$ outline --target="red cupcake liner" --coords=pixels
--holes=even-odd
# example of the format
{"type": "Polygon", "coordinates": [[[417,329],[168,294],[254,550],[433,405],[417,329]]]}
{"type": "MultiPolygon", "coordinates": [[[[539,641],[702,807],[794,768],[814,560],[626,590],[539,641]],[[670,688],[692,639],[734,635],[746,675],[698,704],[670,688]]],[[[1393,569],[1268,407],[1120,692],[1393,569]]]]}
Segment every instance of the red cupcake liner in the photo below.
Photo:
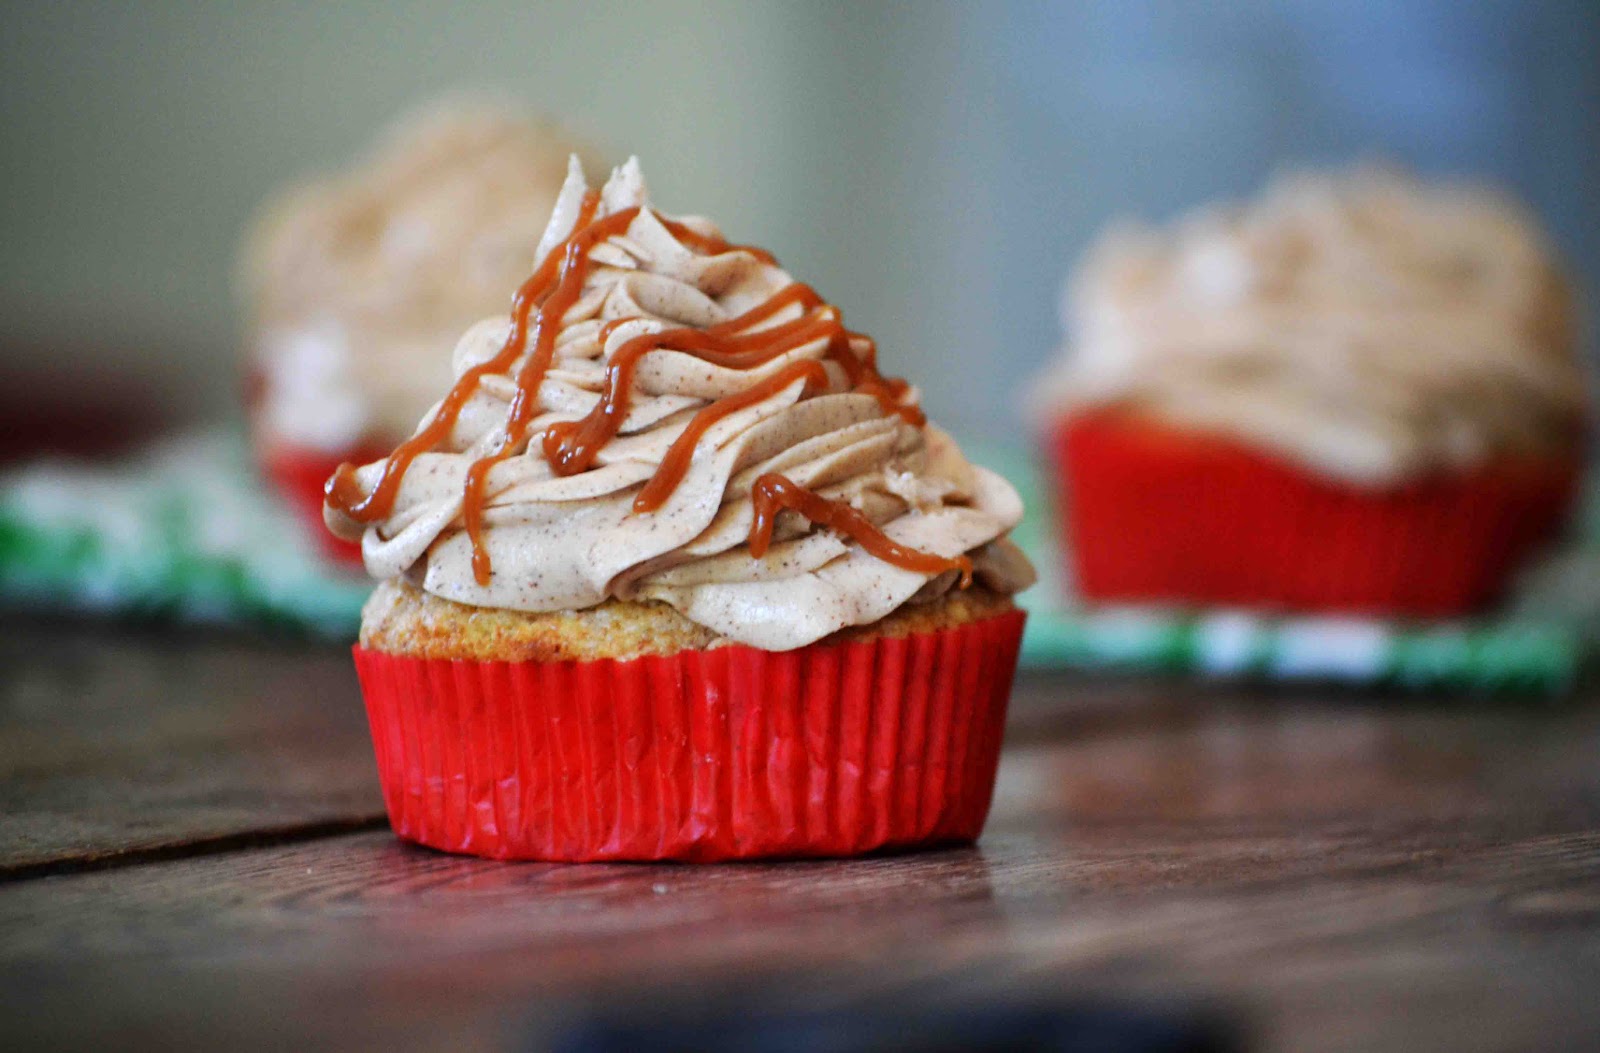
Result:
{"type": "Polygon", "coordinates": [[[1504,458],[1464,473],[1429,477],[1400,487],[1372,490],[1329,480],[1235,442],[1110,410],[1064,419],[1049,437],[1064,496],[1065,547],[1080,596],[1093,601],[1161,602],[1444,618],[1468,613],[1495,599],[1530,553],[1557,533],[1573,506],[1582,467],[1581,457],[1504,458]]]}
{"type": "Polygon", "coordinates": [[[401,837],[442,850],[504,859],[709,861],[769,857],[850,856],[881,849],[974,841],[990,807],[1024,614],[1017,611],[946,630],[772,653],[740,645],[625,661],[485,662],[415,659],[354,648],[391,826],[401,837]]]}
{"type": "Polygon", "coordinates": [[[262,453],[261,460],[263,473],[316,541],[324,555],[342,565],[358,567],[362,565],[361,546],[356,542],[348,542],[334,536],[327,529],[323,518],[324,484],[342,462],[362,464],[384,457],[388,451],[362,447],[335,454],[277,443],[262,453]]]}

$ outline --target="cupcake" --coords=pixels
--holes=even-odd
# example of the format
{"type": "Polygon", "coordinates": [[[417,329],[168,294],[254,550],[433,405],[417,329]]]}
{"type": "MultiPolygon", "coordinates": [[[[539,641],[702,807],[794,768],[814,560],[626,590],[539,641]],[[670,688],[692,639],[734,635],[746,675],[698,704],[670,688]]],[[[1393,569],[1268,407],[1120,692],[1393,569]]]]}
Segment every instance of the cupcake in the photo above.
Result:
{"type": "Polygon", "coordinates": [[[1567,289],[1536,226],[1516,205],[1485,189],[1424,185],[1400,174],[1359,169],[1343,175],[1285,178],[1246,207],[1199,212],[1162,231],[1124,230],[1107,235],[1091,252],[1067,290],[1067,350],[1047,389],[1048,448],[1061,476],[1069,571],[1085,599],[1406,616],[1454,616],[1492,602],[1532,553],[1558,530],[1572,505],[1584,448],[1586,386],[1567,289]]]}
{"type": "Polygon", "coordinates": [[[436,350],[480,317],[506,307],[505,297],[526,275],[574,145],[566,132],[512,112],[476,103],[448,102],[414,113],[396,124],[368,157],[347,172],[299,187],[271,203],[248,239],[243,262],[243,285],[250,317],[251,417],[257,452],[267,475],[291,504],[307,515],[334,554],[360,557],[320,529],[323,480],[341,461],[375,458],[403,439],[449,377],[436,350]]]}
{"type": "Polygon", "coordinates": [[[914,387],[878,372],[874,341],[844,328],[840,313],[759,249],[729,244],[709,221],[654,211],[635,160],[591,191],[575,158],[511,312],[471,326],[453,350],[454,382],[412,435],[380,461],[341,468],[327,481],[325,519],[336,537],[360,543],[367,570],[382,581],[365,610],[356,658],[390,819],[400,836],[441,849],[494,857],[576,861],[834,856],[976,839],[988,809],[1023,618],[1010,597],[1032,581],[1032,568],[1006,537],[1023,512],[1010,484],[966,460],[948,436],[924,420],[914,387]]]}

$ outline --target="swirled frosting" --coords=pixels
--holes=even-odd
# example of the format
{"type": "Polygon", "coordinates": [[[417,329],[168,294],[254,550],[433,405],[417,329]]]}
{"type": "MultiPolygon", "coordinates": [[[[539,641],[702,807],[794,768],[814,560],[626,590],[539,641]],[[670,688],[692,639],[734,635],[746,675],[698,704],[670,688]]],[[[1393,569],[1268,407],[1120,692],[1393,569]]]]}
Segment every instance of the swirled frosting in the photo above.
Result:
{"type": "MultiPolygon", "coordinates": [[[[870,361],[870,341],[837,327],[838,309],[807,297],[785,299],[797,284],[764,253],[727,245],[711,222],[690,216],[677,221],[653,210],[636,160],[615,171],[596,199],[574,158],[537,253],[573,259],[582,233],[615,223],[617,231],[594,243],[574,301],[557,320],[547,369],[528,387],[532,340],[507,367],[482,372],[515,344],[515,322],[498,316],[475,324],[454,348],[454,368],[463,398],[446,435],[418,450],[379,514],[359,517],[337,497],[341,476],[330,482],[329,527],[344,538],[360,537],[367,569],[377,577],[407,576],[430,593],[463,604],[531,611],[585,609],[613,598],[660,600],[727,639],[775,651],[797,648],[847,626],[872,623],[906,603],[932,599],[957,584],[958,569],[913,570],[871,552],[850,532],[827,529],[790,510],[777,515],[769,548],[752,551],[758,481],[777,476],[856,513],[898,548],[951,564],[965,556],[984,585],[1010,593],[1032,582],[1032,568],[1004,536],[1022,515],[1020,499],[1001,477],[968,463],[946,433],[920,422],[914,389],[852,378],[838,341],[846,339],[851,362],[870,361]],[[652,334],[672,334],[636,360],[616,431],[577,472],[553,464],[545,436],[595,415],[626,349],[652,334]],[[690,353],[697,342],[731,327],[734,332],[773,335],[773,353],[721,364],[690,353]],[[670,452],[688,432],[693,445],[680,478],[650,511],[639,508],[647,482],[670,473],[670,452]],[[474,464],[486,464],[478,542],[491,573],[477,574],[465,493],[474,464]],[[513,425],[519,393],[536,401],[523,434],[513,425]],[[805,331],[813,321],[834,334],[780,341],[774,334],[805,331]],[[746,327],[738,320],[774,303],[784,306],[746,327]]],[[[394,457],[354,470],[347,482],[372,501],[394,457]]],[[[440,404],[424,418],[418,436],[443,423],[440,404]]]]}
{"type": "Polygon", "coordinates": [[[1586,388],[1567,292],[1537,227],[1516,205],[1483,188],[1426,185],[1391,171],[1363,169],[1340,175],[1302,175],[1279,180],[1249,206],[1199,211],[1165,230],[1113,230],[1094,247],[1070,283],[1062,309],[1069,342],[1044,401],[1073,411],[1116,403],[1163,419],[1229,434],[1359,485],[1388,485],[1435,470],[1465,468],[1498,455],[1569,449],[1583,421],[1586,388]]]}
{"type": "Polygon", "coordinates": [[[271,438],[330,452],[402,439],[448,377],[437,349],[476,319],[504,306],[506,293],[525,276],[575,144],[556,127],[486,104],[448,100],[403,118],[359,166],[280,196],[263,215],[247,244],[243,283],[253,318],[252,361],[263,381],[256,423],[271,438]]]}

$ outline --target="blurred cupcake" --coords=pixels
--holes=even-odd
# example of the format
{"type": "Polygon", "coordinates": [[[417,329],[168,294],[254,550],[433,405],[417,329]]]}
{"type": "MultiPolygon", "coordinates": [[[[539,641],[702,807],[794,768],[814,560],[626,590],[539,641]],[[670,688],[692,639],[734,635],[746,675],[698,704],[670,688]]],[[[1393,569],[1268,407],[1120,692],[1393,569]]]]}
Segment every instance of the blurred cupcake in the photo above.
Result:
{"type": "Polygon", "coordinates": [[[1278,181],[1249,206],[1196,213],[1165,229],[1112,232],[1093,249],[1072,282],[1064,309],[1068,349],[1048,388],[1049,448],[1061,472],[1068,547],[1080,595],[1095,601],[1149,601],[1447,617],[1491,601],[1534,549],[1556,532],[1572,504],[1584,443],[1586,387],[1568,291],[1536,226],[1515,204],[1479,187],[1427,186],[1393,172],[1359,170],[1338,176],[1302,176],[1278,181]]]}
{"type": "MultiPolygon", "coordinates": [[[[447,101],[409,115],[392,127],[369,155],[348,171],[295,188],[271,203],[248,238],[242,265],[250,321],[251,419],[263,467],[285,496],[320,526],[322,484],[339,462],[375,458],[408,435],[449,377],[438,351],[477,318],[506,308],[508,295],[531,269],[540,232],[564,177],[573,139],[559,128],[486,104],[447,101]]],[[[359,557],[318,529],[335,553],[359,557]]]]}
{"type": "Polygon", "coordinates": [[[1010,596],[1032,582],[1032,568],[1006,537],[1023,510],[1006,481],[968,463],[948,436],[925,422],[912,387],[877,373],[874,342],[843,327],[840,313],[757,249],[729,245],[709,221],[654,212],[635,161],[590,191],[575,160],[512,314],[480,321],[456,345],[450,394],[390,456],[360,468],[343,466],[328,483],[327,524],[341,539],[361,541],[368,571],[383,580],[365,611],[357,660],[391,821],[401,836],[443,849],[511,859],[698,859],[833,855],[976,838],[987,814],[1023,618],[1010,596]]]}

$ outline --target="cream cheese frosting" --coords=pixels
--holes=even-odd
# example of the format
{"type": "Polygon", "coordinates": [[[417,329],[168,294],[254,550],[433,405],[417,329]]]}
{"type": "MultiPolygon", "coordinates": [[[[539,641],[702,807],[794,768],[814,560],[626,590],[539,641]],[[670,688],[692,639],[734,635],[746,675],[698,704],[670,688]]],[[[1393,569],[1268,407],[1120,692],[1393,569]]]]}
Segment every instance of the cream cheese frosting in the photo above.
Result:
{"type": "Polygon", "coordinates": [[[1464,469],[1499,455],[1569,450],[1584,419],[1587,390],[1566,289],[1536,224],[1512,202],[1482,187],[1429,186],[1390,170],[1359,169],[1339,175],[1299,175],[1275,181],[1261,198],[1243,207],[1202,210],[1165,230],[1115,229],[1095,246],[1069,284],[1062,308],[1068,343],[1041,402],[1071,412],[1117,404],[1170,421],[1228,434],[1352,483],[1384,487],[1436,470],[1464,469]]]}
{"type": "Polygon", "coordinates": [[[262,379],[257,425],[267,438],[336,454],[361,444],[393,442],[403,438],[449,376],[437,349],[477,318],[505,306],[506,293],[525,277],[575,144],[568,133],[508,109],[473,100],[446,100],[400,119],[366,160],[347,172],[303,186],[272,203],[246,245],[243,283],[253,317],[252,362],[262,379]]]}
{"type": "MultiPolygon", "coordinates": [[[[763,254],[723,244],[713,223],[694,216],[675,221],[652,209],[638,163],[631,160],[605,182],[591,223],[637,208],[626,228],[595,245],[581,291],[559,322],[551,365],[536,389],[537,408],[526,440],[486,475],[481,544],[493,568],[485,581],[475,574],[462,500],[470,467],[504,443],[524,357],[509,369],[485,373],[472,388],[446,438],[411,461],[385,514],[365,525],[330,502],[326,520],[337,535],[361,541],[367,570],[379,578],[405,575],[432,594],[464,604],[539,612],[591,608],[611,598],[662,601],[727,639],[770,650],[795,649],[845,627],[875,622],[905,603],[932,599],[956,585],[958,572],[920,573],[880,558],[849,537],[787,511],[778,516],[771,546],[758,558],[751,551],[755,481],[773,472],[828,499],[847,503],[898,545],[942,557],[970,556],[978,581],[1008,593],[1032,584],[1033,568],[1005,536],[1023,515],[1019,497],[1003,478],[967,462],[948,434],[886,409],[881,398],[852,386],[823,337],[801,343],[759,365],[730,369],[665,345],[639,358],[625,418],[586,470],[564,476],[552,468],[539,439],[552,424],[582,419],[602,400],[608,368],[631,339],[675,329],[705,330],[745,314],[795,283],[763,254]],[[820,363],[825,385],[800,378],[718,419],[699,439],[682,480],[654,511],[636,511],[635,501],[697,412],[721,399],[741,395],[802,362],[820,363]]],[[[541,260],[573,237],[588,188],[575,157],[537,249],[541,260]]],[[[507,344],[512,322],[497,316],[475,324],[457,344],[452,361],[457,378],[496,357],[507,344]]],[[[795,302],[751,326],[758,333],[836,308],[795,302]]],[[[368,495],[378,486],[386,461],[356,469],[353,480],[368,495]]],[[[896,395],[901,406],[915,406],[913,388],[896,395]]]]}

